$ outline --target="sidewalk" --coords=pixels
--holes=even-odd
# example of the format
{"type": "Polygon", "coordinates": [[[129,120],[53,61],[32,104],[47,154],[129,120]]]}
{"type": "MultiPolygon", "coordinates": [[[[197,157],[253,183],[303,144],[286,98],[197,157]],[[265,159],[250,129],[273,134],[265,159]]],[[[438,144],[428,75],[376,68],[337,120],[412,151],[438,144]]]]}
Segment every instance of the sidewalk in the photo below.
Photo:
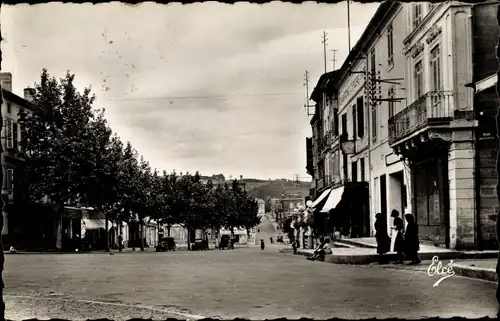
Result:
{"type": "MultiPolygon", "coordinates": [[[[432,262],[432,257],[437,256],[439,260],[446,264],[453,259],[453,271],[458,275],[466,277],[482,279],[488,281],[497,282],[496,267],[498,255],[498,251],[457,251],[426,245],[421,245],[419,255],[422,261],[421,265],[412,265],[414,266],[389,264],[385,265],[378,265],[378,256],[375,248],[372,247],[371,240],[362,239],[358,240],[342,240],[334,243],[333,255],[327,255],[325,259],[325,263],[343,264],[376,265],[385,268],[416,270],[421,270],[426,272],[432,262]],[[348,248],[336,247],[348,244],[352,246],[348,248]],[[355,247],[354,245],[362,244],[366,247],[355,247]]],[[[314,250],[304,249],[299,249],[296,254],[308,257],[313,255],[314,250]]],[[[385,255],[388,260],[392,261],[396,259],[396,253],[392,252],[385,255]]],[[[282,253],[293,253],[293,249],[290,247],[279,250],[282,253]]]]}

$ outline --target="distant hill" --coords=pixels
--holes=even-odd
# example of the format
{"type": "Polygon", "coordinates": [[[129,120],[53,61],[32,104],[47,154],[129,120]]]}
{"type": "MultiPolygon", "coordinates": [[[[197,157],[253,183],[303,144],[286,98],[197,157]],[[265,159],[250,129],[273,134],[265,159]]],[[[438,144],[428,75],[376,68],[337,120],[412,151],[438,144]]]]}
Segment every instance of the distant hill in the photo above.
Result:
{"type": "MultiPolygon", "coordinates": [[[[296,181],[285,179],[264,180],[249,178],[244,178],[243,181],[246,186],[246,191],[251,195],[257,198],[260,198],[266,201],[266,208],[268,208],[270,198],[281,198],[282,194],[289,195],[301,195],[301,197],[305,197],[309,195],[309,191],[311,187],[311,182],[296,181]]],[[[213,180],[213,177],[206,176],[202,176],[203,181],[213,180]]],[[[231,185],[231,180],[227,179],[224,181],[231,185]]]]}
{"type": "Polygon", "coordinates": [[[269,210],[270,206],[269,198],[281,198],[282,194],[289,195],[300,195],[304,198],[309,195],[309,191],[311,187],[311,183],[307,182],[286,180],[272,180],[262,184],[256,186],[252,188],[248,188],[248,184],[247,190],[249,194],[257,198],[260,198],[266,201],[266,210],[269,210]]]}

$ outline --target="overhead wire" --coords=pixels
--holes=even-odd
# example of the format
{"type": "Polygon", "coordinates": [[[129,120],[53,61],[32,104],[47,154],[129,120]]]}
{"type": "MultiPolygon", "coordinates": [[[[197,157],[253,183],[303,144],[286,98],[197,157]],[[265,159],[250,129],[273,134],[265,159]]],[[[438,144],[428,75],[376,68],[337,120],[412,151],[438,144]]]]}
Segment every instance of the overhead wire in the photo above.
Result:
{"type": "Polygon", "coordinates": [[[111,99],[115,100],[172,100],[195,99],[219,99],[230,98],[245,97],[268,96],[285,96],[298,95],[301,93],[267,93],[247,94],[225,95],[200,96],[172,96],[150,97],[132,97],[128,98],[124,97],[111,99]]]}

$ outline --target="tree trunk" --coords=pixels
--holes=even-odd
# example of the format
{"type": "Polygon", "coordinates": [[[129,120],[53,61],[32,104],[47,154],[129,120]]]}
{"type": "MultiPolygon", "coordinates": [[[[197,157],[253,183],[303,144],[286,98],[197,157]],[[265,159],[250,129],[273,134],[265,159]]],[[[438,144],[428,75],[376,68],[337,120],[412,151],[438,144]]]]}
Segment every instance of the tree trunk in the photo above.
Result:
{"type": "Polygon", "coordinates": [[[63,240],[62,236],[63,232],[63,217],[62,219],[64,208],[64,204],[62,205],[57,205],[57,217],[56,234],[57,232],[56,239],[56,248],[58,251],[62,251],[63,247],[63,240]]]}
{"type": "Polygon", "coordinates": [[[109,232],[109,221],[106,213],[105,216],[105,229],[106,247],[106,251],[110,252],[109,232]]]}
{"type": "Polygon", "coordinates": [[[190,237],[191,233],[190,232],[190,228],[188,224],[187,229],[187,250],[190,251],[190,237]]]}
{"type": "Polygon", "coordinates": [[[144,222],[141,218],[140,223],[140,247],[141,251],[144,251],[144,222]]]}
{"type": "Polygon", "coordinates": [[[167,236],[170,237],[171,229],[171,225],[169,224],[167,224],[167,236]]]}

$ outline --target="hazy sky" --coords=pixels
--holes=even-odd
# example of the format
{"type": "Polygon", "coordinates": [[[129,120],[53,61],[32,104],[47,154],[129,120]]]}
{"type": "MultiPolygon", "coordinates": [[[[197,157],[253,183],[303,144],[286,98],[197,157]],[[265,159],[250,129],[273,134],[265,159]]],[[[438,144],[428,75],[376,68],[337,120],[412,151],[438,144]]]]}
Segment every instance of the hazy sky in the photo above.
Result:
{"type": "MultiPolygon", "coordinates": [[[[273,2],[265,5],[243,4],[228,5],[211,2],[186,5],[176,4],[162,5],[151,3],[129,6],[118,3],[87,5],[53,3],[34,5],[1,6],[3,70],[13,73],[13,91],[22,97],[22,89],[39,81],[41,68],[47,68],[50,74],[60,78],[68,69],[76,75],[76,83],[80,90],[91,84],[97,98],[95,108],[104,108],[112,128],[125,141],[129,141],[156,169],[181,172],[199,170],[204,175],[220,174],[259,178],[293,178],[293,174],[300,174],[303,180],[311,179],[305,172],[306,161],[305,138],[312,132],[303,106],[305,101],[304,72],[309,69],[311,91],[324,69],[322,31],[328,32],[328,71],[332,70],[332,49],[336,49],[337,69],[347,54],[347,26],[346,3],[332,4],[305,3],[300,5],[273,2]]],[[[351,3],[351,44],[356,42],[379,4],[365,4],[351,3]]]]}

